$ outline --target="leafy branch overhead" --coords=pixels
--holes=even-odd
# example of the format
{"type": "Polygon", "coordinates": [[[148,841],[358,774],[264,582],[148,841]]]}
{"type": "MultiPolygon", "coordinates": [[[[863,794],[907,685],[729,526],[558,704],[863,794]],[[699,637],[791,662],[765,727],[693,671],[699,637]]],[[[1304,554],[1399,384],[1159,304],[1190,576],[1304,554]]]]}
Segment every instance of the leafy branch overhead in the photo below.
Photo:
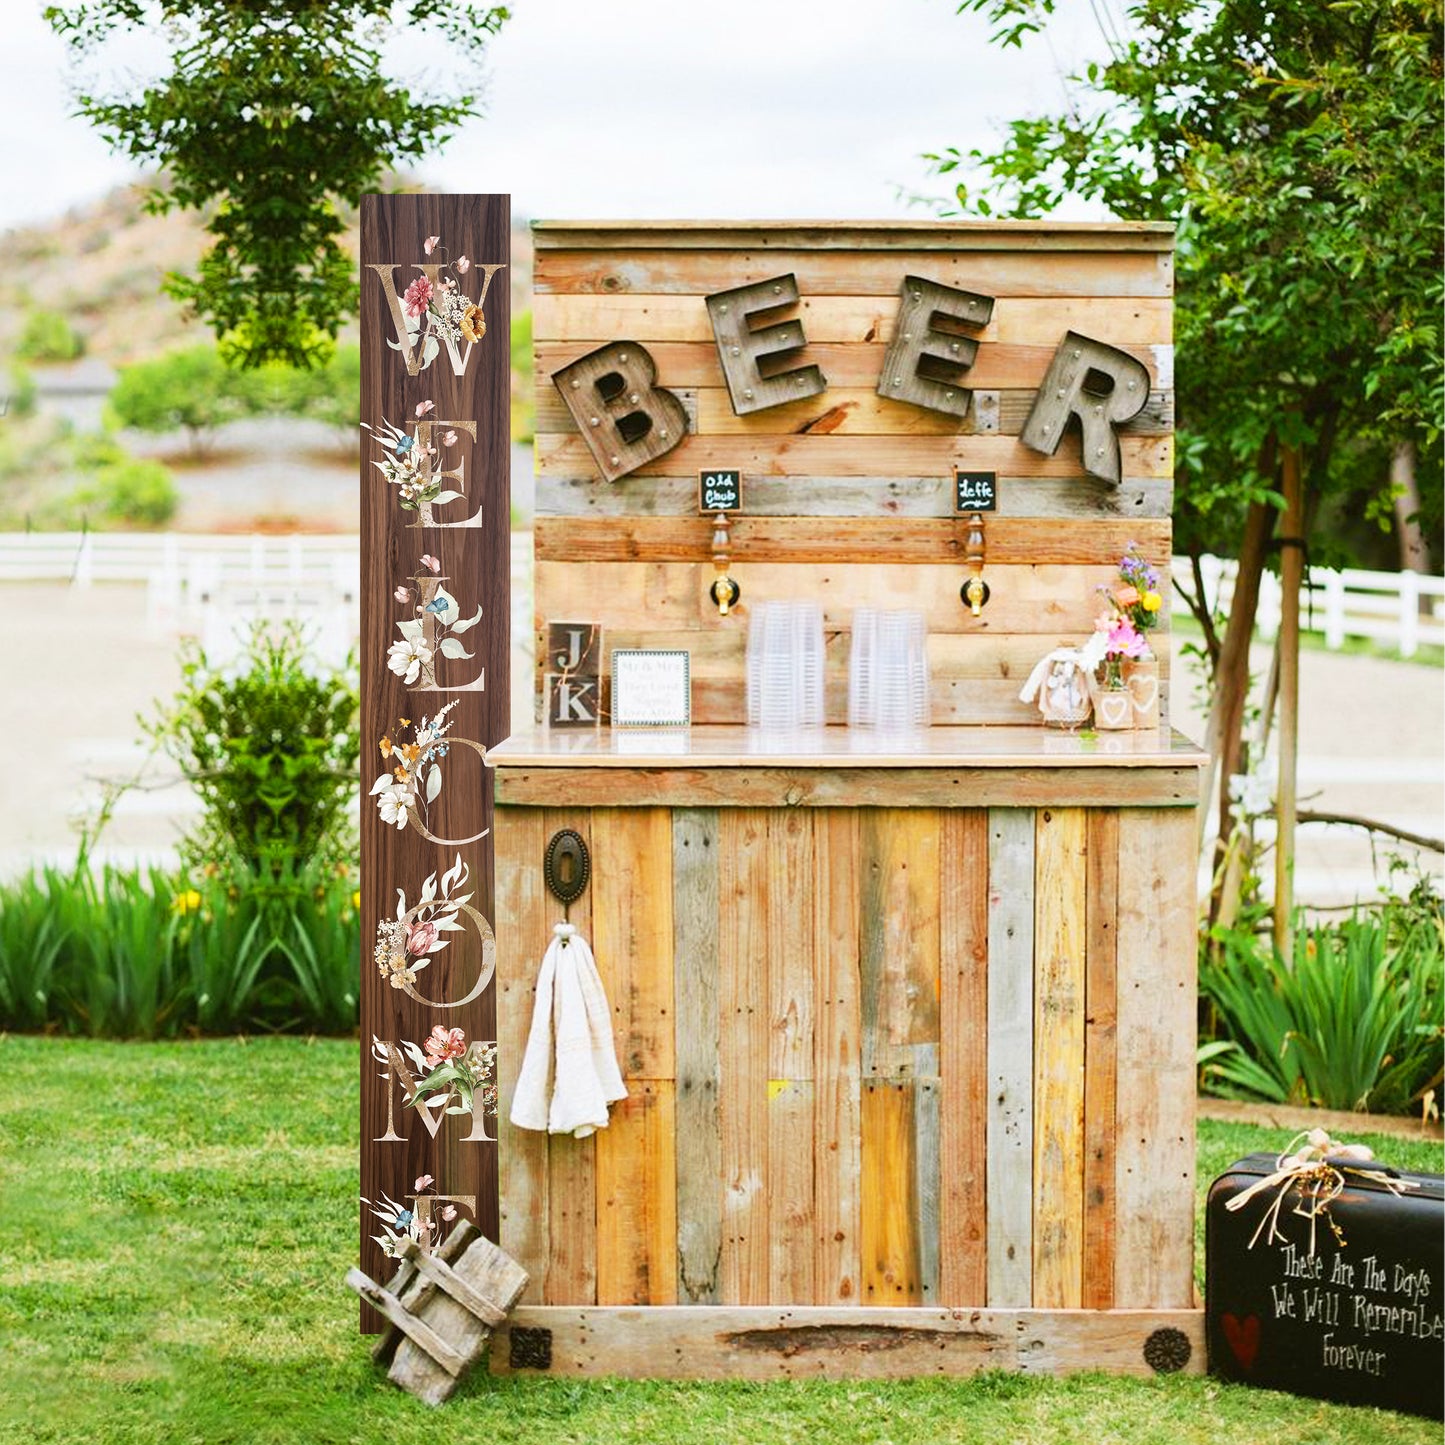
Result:
{"type": "MultiPolygon", "coordinates": [[[[1069,104],[1058,114],[1018,117],[992,152],[943,150],[928,158],[957,184],[953,203],[964,212],[1046,216],[1068,195],[1087,197],[1121,219],[1163,218],[1178,221],[1177,282],[1179,538],[1186,548],[1232,552],[1245,505],[1275,495],[1282,450],[1298,450],[1307,496],[1353,498],[1350,509],[1389,522],[1389,452],[1406,443],[1421,454],[1426,535],[1441,521],[1438,466],[1442,420],[1441,211],[1445,190],[1439,132],[1442,33],[1440,0],[1254,0],[1221,6],[1213,0],[1133,0],[1094,8],[1110,57],[1073,78],[1069,104]]],[[[1047,23],[1057,0],[963,0],[958,8],[990,20],[995,45],[1025,47],[1047,23]]]]}
{"type": "Polygon", "coordinates": [[[477,78],[490,40],[509,16],[506,8],[381,0],[93,0],[44,12],[88,77],[77,106],[117,151],[163,174],[148,203],[156,213],[179,207],[205,210],[211,243],[193,276],[171,274],[165,288],[212,325],[230,361],[251,367],[274,360],[305,367],[325,361],[339,328],[357,309],[356,266],[337,240],[345,228],[343,210],[390,171],[439,149],[464,119],[478,112],[477,78]],[[168,74],[108,91],[89,84],[108,41],[121,32],[158,32],[170,44],[168,74]],[[426,37],[435,56],[423,96],[382,72],[389,41],[408,29],[426,37]],[[454,76],[451,86],[438,90],[438,73],[454,76]]]}

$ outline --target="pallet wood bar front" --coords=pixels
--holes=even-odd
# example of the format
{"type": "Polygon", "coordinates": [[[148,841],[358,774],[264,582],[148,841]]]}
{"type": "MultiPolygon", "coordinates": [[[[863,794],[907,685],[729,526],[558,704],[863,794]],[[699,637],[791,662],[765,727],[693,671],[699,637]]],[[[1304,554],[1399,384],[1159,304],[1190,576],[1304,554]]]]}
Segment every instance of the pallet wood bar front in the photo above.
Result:
{"type": "MultiPolygon", "coordinates": [[[[529,884],[551,832],[574,827],[593,847],[590,923],[629,1096],[594,1140],[503,1133],[502,1244],[542,1285],[525,1304],[638,1307],[649,1320],[674,1304],[701,1317],[727,1306],[1038,1312],[1064,1334],[1094,1310],[1192,1306],[1192,896],[1194,783],[1204,755],[1173,734],[1151,734],[1153,749],[1101,755],[1087,739],[1010,729],[961,763],[962,729],[935,729],[920,756],[849,753],[843,729],[763,770],[748,766],[745,729],[695,728],[685,735],[556,734],[510,740],[495,749],[499,863],[513,979],[528,977],[556,916],[529,884]],[[596,1258],[596,1273],[576,1272],[559,1299],[557,1261],[596,1258]]],[[[500,986],[500,1037],[520,1039],[532,1012],[529,987],[500,986]]],[[[608,1351],[620,1317],[603,1313],[574,1344],[579,1371],[591,1346],[608,1351]]],[[[514,1078],[504,1072],[500,1112],[505,1120],[514,1078]]]]}

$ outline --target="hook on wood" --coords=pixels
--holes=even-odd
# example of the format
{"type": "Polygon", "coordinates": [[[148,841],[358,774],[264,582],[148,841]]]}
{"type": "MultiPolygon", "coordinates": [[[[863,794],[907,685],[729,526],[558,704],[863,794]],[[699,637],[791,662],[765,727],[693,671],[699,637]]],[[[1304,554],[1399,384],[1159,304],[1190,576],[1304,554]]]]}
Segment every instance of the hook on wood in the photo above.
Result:
{"type": "Polygon", "coordinates": [[[575,901],[589,885],[591,867],[589,850],[582,836],[573,829],[562,829],[553,835],[546,848],[544,858],[544,880],[549,891],[565,906],[575,901]]]}

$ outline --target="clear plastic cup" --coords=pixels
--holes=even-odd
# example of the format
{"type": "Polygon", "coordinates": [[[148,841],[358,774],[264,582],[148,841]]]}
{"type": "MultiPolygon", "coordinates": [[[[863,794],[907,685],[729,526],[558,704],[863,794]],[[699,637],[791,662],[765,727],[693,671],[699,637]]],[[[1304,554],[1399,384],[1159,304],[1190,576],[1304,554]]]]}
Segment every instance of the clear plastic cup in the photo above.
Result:
{"type": "Polygon", "coordinates": [[[915,611],[881,611],[862,607],[854,612],[850,653],[848,722],[853,726],[903,730],[926,726],[930,720],[929,679],[925,615],[915,611]]]}
{"type": "Polygon", "coordinates": [[[780,601],[755,604],[751,609],[746,660],[747,718],[750,726],[780,729],[821,725],[824,721],[824,645],[821,609],[814,603],[803,601],[780,601]]]}

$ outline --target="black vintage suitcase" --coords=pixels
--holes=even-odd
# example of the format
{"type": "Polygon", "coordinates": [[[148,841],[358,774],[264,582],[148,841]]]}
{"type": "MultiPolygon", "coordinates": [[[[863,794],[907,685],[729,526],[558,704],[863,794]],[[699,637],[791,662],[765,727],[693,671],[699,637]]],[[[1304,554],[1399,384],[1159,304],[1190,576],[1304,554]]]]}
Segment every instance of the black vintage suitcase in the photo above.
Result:
{"type": "Polygon", "coordinates": [[[1211,1184],[1206,1221],[1206,1331],[1210,1370],[1226,1379],[1351,1404],[1372,1405],[1441,1418],[1445,1380],[1445,1176],[1387,1171],[1418,1186],[1396,1195],[1369,1173],[1346,1172],[1344,1190],[1314,1222],[1311,1256],[1311,1220],[1294,1212],[1298,1199],[1292,1192],[1279,1212],[1278,1226],[1286,1241],[1269,1242],[1268,1224],[1249,1245],[1277,1191],[1264,1189],[1233,1212],[1225,1204],[1277,1169],[1277,1155],[1255,1154],[1240,1161],[1211,1184]]]}

